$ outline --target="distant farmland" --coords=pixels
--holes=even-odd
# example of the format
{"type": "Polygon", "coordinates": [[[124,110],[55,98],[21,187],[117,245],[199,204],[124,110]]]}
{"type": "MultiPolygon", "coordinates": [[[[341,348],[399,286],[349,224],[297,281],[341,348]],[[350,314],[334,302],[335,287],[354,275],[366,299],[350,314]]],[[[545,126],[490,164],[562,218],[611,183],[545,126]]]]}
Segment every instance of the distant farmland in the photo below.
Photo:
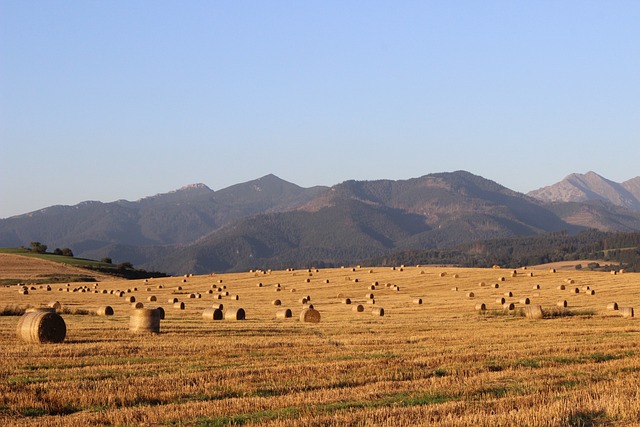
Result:
{"type": "Polygon", "coordinates": [[[321,425],[566,426],[631,425],[640,423],[640,328],[635,318],[623,318],[620,311],[607,310],[608,303],[640,308],[639,275],[581,271],[517,270],[475,269],[396,266],[239,273],[219,275],[68,284],[27,285],[28,295],[20,294],[18,285],[0,287],[0,349],[5,356],[0,363],[0,425],[146,425],[215,426],[238,425],[297,426],[321,425]],[[68,333],[63,344],[29,344],[19,341],[15,333],[20,313],[29,306],[43,306],[58,300],[68,333]],[[146,307],[162,306],[166,313],[158,334],[132,334],[128,332],[132,296],[146,307]],[[242,307],[246,313],[246,321],[203,320],[203,310],[221,302],[225,310],[242,307]],[[306,298],[321,314],[320,323],[301,323],[298,318],[306,298]],[[543,308],[546,318],[537,320],[523,317],[524,297],[543,308]],[[114,316],[90,315],[106,304],[114,309],[114,316]],[[291,308],[294,318],[276,319],[276,311],[291,308]],[[173,308],[172,297],[185,304],[184,310],[173,308]],[[372,315],[372,308],[384,308],[384,316],[372,315]],[[515,306],[515,310],[504,310],[501,299],[515,306]],[[487,310],[475,310],[483,302],[487,310]],[[362,304],[362,313],[353,309],[362,304]]]}

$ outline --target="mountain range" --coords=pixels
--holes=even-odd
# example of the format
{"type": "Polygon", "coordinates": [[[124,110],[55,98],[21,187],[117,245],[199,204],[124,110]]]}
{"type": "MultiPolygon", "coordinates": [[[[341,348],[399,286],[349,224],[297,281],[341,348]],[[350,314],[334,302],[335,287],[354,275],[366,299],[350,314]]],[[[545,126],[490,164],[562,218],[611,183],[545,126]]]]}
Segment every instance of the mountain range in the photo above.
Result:
{"type": "Polygon", "coordinates": [[[640,177],[618,184],[591,172],[584,175],[572,174],[557,184],[524,194],[513,191],[497,183],[464,171],[448,173],[438,173],[407,180],[346,181],[331,187],[303,188],[271,175],[216,191],[203,184],[194,184],[171,192],[144,198],[133,202],[124,200],[108,203],[91,201],[72,206],[53,206],[37,211],[0,220],[0,246],[27,246],[35,240],[53,247],[70,247],[77,256],[98,259],[110,256],[115,262],[130,261],[138,267],[177,274],[240,270],[252,268],[283,268],[292,266],[348,264],[402,250],[449,248],[459,244],[497,238],[537,235],[548,232],[564,230],[573,233],[589,227],[607,231],[640,231],[640,177]]]}

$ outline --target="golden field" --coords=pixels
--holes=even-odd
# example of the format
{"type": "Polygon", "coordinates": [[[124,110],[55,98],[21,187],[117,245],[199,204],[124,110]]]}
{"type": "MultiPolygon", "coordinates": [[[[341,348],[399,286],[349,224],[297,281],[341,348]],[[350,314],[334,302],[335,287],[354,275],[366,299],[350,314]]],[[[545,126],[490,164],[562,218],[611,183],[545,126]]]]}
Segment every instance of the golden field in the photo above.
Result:
{"type": "Polygon", "coordinates": [[[640,275],[629,273],[615,275],[585,271],[518,270],[515,278],[509,270],[407,266],[403,268],[373,267],[241,273],[187,277],[89,283],[90,292],[72,291],[82,284],[52,285],[50,291],[35,285],[28,295],[19,295],[17,286],[0,288],[0,310],[8,311],[60,301],[67,328],[66,340],[58,345],[21,343],[16,336],[17,315],[0,316],[0,346],[3,356],[0,366],[0,425],[32,426],[136,425],[395,426],[431,425],[454,426],[640,426],[640,323],[606,307],[609,302],[640,309],[640,275]],[[133,334],[128,331],[131,303],[124,300],[131,295],[148,307],[162,306],[166,312],[159,334],[133,334]],[[215,303],[246,309],[246,321],[204,321],[201,313],[215,303]],[[318,324],[300,322],[301,298],[309,296],[322,317],[318,324]],[[547,318],[537,320],[518,315],[525,297],[544,308],[547,318]],[[85,314],[107,304],[113,308],[116,315],[107,317],[85,314]],[[294,318],[279,320],[275,315],[280,308],[291,308],[294,318]],[[185,310],[174,309],[167,301],[175,296],[185,303],[185,310]],[[517,308],[506,312],[496,300],[503,297],[517,308]],[[371,315],[372,307],[384,307],[384,316],[371,315]],[[567,309],[556,308],[557,301],[567,300],[567,309]],[[486,303],[486,312],[475,310],[478,303],[486,303]],[[352,311],[355,304],[363,304],[364,312],[352,311]],[[111,290],[125,291],[125,298],[114,295],[111,290]],[[369,292],[374,294],[375,304],[367,304],[369,292]],[[153,294],[158,302],[146,301],[153,294]],[[352,305],[341,303],[348,296],[352,305]],[[271,304],[280,298],[280,307],[271,304]],[[199,292],[202,298],[189,298],[199,292]]]}

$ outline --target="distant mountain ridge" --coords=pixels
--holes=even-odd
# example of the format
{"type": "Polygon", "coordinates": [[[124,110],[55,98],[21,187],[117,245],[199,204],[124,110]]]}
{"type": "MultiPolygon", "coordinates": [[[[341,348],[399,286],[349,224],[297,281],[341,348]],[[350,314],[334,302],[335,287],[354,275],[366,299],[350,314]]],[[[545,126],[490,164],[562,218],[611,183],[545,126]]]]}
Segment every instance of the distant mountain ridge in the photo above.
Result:
{"type": "Polygon", "coordinates": [[[31,241],[47,242],[50,246],[72,247],[77,255],[94,256],[101,254],[101,249],[114,245],[144,246],[157,245],[188,244],[242,217],[258,213],[294,209],[327,189],[319,186],[306,189],[282,180],[271,174],[258,179],[216,191],[203,184],[188,185],[177,190],[143,198],[133,202],[124,200],[107,203],[92,201],[80,203],[74,206],[53,206],[29,213],[0,220],[0,246],[28,246],[31,241]]]}
{"type": "MultiPolygon", "coordinates": [[[[84,202],[74,206],[55,206],[27,214],[0,220],[0,246],[28,246],[31,241],[40,241],[52,247],[71,247],[76,255],[96,259],[108,256],[116,262],[129,261],[141,268],[172,273],[202,273],[259,268],[351,263],[399,251],[447,248],[460,244],[490,239],[537,235],[548,232],[565,230],[573,233],[585,228],[624,231],[640,230],[640,212],[592,197],[609,188],[619,189],[609,181],[590,176],[581,180],[573,179],[576,188],[592,198],[584,202],[558,201],[551,203],[513,191],[495,182],[465,171],[432,174],[405,180],[348,181],[329,187],[303,188],[272,175],[214,191],[204,184],[195,184],[132,202],[123,200],[111,203],[84,202]]],[[[623,200],[632,201],[631,197],[640,187],[640,179],[627,181],[623,200]]]]}
{"type": "Polygon", "coordinates": [[[640,176],[621,183],[614,182],[603,177],[591,171],[584,174],[575,173],[568,176],[558,183],[529,192],[528,195],[544,202],[577,202],[600,201],[611,203],[613,205],[637,211],[640,211],[640,176]]]}

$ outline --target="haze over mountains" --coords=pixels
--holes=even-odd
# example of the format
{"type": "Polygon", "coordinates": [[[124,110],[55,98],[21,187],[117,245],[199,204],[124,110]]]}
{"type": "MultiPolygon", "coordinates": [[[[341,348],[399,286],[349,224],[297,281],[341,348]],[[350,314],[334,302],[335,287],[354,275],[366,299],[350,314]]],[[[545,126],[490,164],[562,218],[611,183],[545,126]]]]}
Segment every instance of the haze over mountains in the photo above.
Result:
{"type": "Polygon", "coordinates": [[[326,263],[345,264],[406,249],[448,248],[461,243],[504,237],[525,236],[560,230],[575,232],[588,227],[608,231],[640,231],[640,177],[618,184],[591,172],[584,175],[574,174],[559,183],[524,195],[482,177],[463,171],[439,173],[406,180],[347,181],[331,187],[303,188],[271,175],[216,191],[201,183],[136,201],[84,202],[74,206],[54,206],[34,212],[0,220],[0,246],[28,246],[31,241],[39,241],[51,247],[71,247],[76,255],[97,259],[108,256],[116,262],[129,261],[139,267],[173,273],[202,273],[259,268],[275,268],[326,263]]]}

